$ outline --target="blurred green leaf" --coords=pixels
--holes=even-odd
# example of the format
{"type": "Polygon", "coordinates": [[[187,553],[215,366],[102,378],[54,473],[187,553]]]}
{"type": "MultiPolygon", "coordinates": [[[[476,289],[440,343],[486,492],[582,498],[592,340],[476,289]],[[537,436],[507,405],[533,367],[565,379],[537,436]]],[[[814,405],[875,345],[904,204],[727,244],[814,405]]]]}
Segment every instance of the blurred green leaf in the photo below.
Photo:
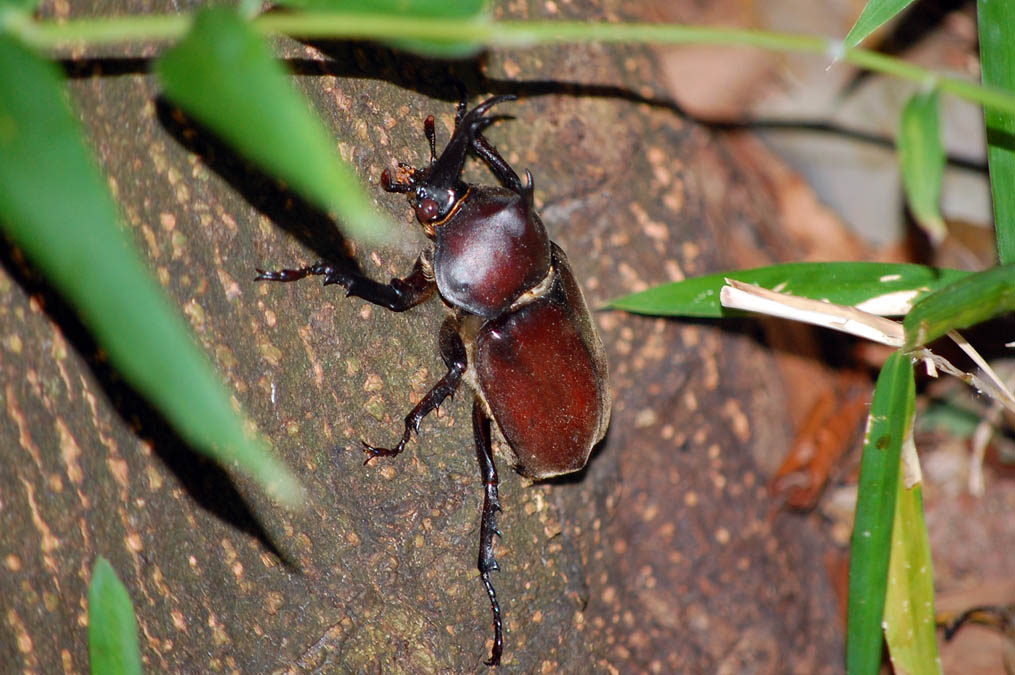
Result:
{"type": "Polygon", "coordinates": [[[6,11],[11,10],[18,12],[25,12],[29,13],[35,10],[42,0],[0,0],[0,31],[2,31],[4,26],[5,21],[10,19],[4,16],[6,11]]]}
{"type": "Polygon", "coordinates": [[[935,245],[940,244],[947,232],[939,207],[942,183],[946,159],[940,136],[938,92],[915,93],[904,106],[901,117],[898,145],[901,172],[910,209],[917,222],[926,232],[935,245]]]}
{"type": "Polygon", "coordinates": [[[157,63],[156,69],[164,84],[167,96],[202,123],[229,142],[237,151],[288,183],[291,187],[318,205],[337,214],[353,235],[362,240],[378,240],[390,231],[391,225],[377,212],[352,169],[337,154],[335,139],[311,110],[309,103],[299,95],[265,41],[229,9],[219,7],[203,10],[197,15],[191,33],[157,63]]]}
{"type": "Polygon", "coordinates": [[[1015,310],[1015,264],[994,267],[969,276],[938,290],[919,301],[903,321],[906,337],[906,349],[912,349],[930,342],[944,335],[949,331],[976,325],[1002,313],[1015,310]]]}
{"type": "Polygon", "coordinates": [[[81,131],[68,106],[58,69],[33,54],[10,37],[0,35],[0,170],[0,224],[55,287],[68,297],[120,373],[158,408],[184,438],[226,466],[236,465],[287,502],[297,499],[300,487],[293,477],[262,445],[245,435],[242,419],[234,412],[230,398],[177,313],[173,311],[118,224],[118,216],[104,180],[84,144],[81,131]]]}
{"type": "Polygon", "coordinates": [[[848,600],[846,665],[848,675],[875,675],[880,668],[883,641],[882,629],[897,487],[899,479],[902,443],[912,425],[915,395],[914,370],[908,356],[897,350],[886,361],[878,377],[865,434],[851,551],[848,600]]]}
{"type": "Polygon", "coordinates": [[[141,675],[142,669],[138,638],[138,629],[133,607],[128,593],[108,561],[100,556],[95,560],[88,596],[88,630],[90,669],[94,675],[141,675]]]}
{"type": "MultiPolygon", "coordinates": [[[[299,9],[321,12],[341,12],[350,14],[350,21],[355,20],[354,14],[366,14],[377,16],[415,17],[425,19],[488,20],[487,0],[446,0],[439,2],[428,0],[279,0],[278,4],[299,9]]],[[[463,58],[474,55],[484,46],[480,43],[464,41],[430,40],[407,39],[390,41],[393,46],[431,56],[450,58],[463,58]]]]}
{"type": "MultiPolygon", "coordinates": [[[[921,485],[917,484],[907,490],[902,475],[898,481],[886,601],[884,614],[885,636],[894,670],[898,674],[924,674],[941,673],[941,665],[938,657],[934,603],[933,576],[929,540],[924,516],[921,485]]],[[[913,443],[911,435],[906,442],[913,443]]]]}
{"type": "Polygon", "coordinates": [[[911,4],[914,0],[869,0],[856,22],[843,41],[847,47],[855,47],[885,23],[893,18],[911,4]]]}
{"type": "MultiPolygon", "coordinates": [[[[987,131],[989,176],[991,181],[999,259],[1001,263],[1015,263],[1015,191],[1012,187],[1015,183],[1015,115],[987,108],[984,113],[987,131]]],[[[1011,92],[1015,90],[1015,2],[978,0],[977,7],[982,78],[983,83],[1011,92]]]]}
{"type": "Polygon", "coordinates": [[[714,274],[662,285],[637,293],[611,300],[605,307],[637,313],[666,316],[687,316],[707,318],[718,318],[729,314],[719,304],[719,292],[727,277],[803,297],[828,300],[836,304],[854,305],[890,294],[916,290],[923,292],[935,289],[966,276],[967,272],[906,264],[840,262],[836,263],[794,263],[714,274]]]}
{"type": "Polygon", "coordinates": [[[238,14],[245,19],[251,19],[259,15],[266,4],[261,0],[238,0],[235,8],[238,14]]]}

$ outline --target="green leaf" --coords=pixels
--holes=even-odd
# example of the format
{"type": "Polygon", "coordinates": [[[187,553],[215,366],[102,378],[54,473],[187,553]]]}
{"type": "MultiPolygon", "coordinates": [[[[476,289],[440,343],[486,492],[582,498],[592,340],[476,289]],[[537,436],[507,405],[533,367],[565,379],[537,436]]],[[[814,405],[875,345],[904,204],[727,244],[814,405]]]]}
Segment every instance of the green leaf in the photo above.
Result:
{"type": "Polygon", "coordinates": [[[932,290],[966,276],[967,272],[906,264],[841,262],[837,263],[794,263],[714,274],[662,285],[637,293],[611,300],[605,307],[643,314],[716,318],[728,315],[719,302],[719,292],[727,277],[772,289],[814,299],[826,299],[836,304],[854,305],[890,294],[932,290]]]}
{"type": "MultiPolygon", "coordinates": [[[[894,670],[898,674],[942,673],[937,648],[931,554],[926,523],[924,517],[921,486],[917,484],[908,489],[900,475],[897,491],[886,602],[884,616],[885,636],[894,670]]],[[[913,443],[911,435],[906,442],[913,443]]]]}
{"type": "Polygon", "coordinates": [[[34,55],[10,37],[0,35],[0,170],[0,224],[55,287],[70,300],[120,373],[158,408],[184,438],[224,465],[240,467],[285,501],[296,501],[300,487],[291,474],[258,443],[248,437],[227,393],[178,314],[171,307],[119,225],[117,212],[104,180],[84,144],[80,127],[69,108],[57,68],[34,55]]]}
{"type": "MultiPolygon", "coordinates": [[[[39,4],[41,0],[0,0],[0,31],[4,30],[5,22],[13,20],[17,21],[21,19],[14,18],[14,14],[19,14],[28,13],[34,11],[39,4]]],[[[25,15],[25,19],[29,18],[25,15]]]]}
{"type": "Polygon", "coordinates": [[[265,5],[262,0],[238,0],[238,4],[234,6],[238,14],[245,19],[251,19],[260,14],[265,5]]]}
{"type": "Polygon", "coordinates": [[[1002,313],[1015,310],[1015,263],[991,268],[959,280],[925,297],[917,303],[903,321],[906,337],[906,350],[911,349],[933,341],[950,331],[964,328],[981,323],[1002,313]]]}
{"type": "Polygon", "coordinates": [[[88,631],[90,666],[91,673],[98,675],[139,675],[143,673],[138,640],[138,629],[133,607],[128,593],[108,561],[100,555],[94,564],[88,597],[88,631]]]}
{"type": "Polygon", "coordinates": [[[914,94],[903,108],[898,141],[900,165],[904,186],[910,209],[917,222],[928,235],[933,243],[939,244],[946,236],[946,226],[939,210],[940,195],[946,159],[940,136],[938,92],[931,92],[914,94]]]}
{"type": "Polygon", "coordinates": [[[884,611],[897,487],[899,479],[902,443],[912,426],[915,392],[913,365],[904,353],[896,351],[887,360],[878,376],[864,440],[854,528],[851,544],[847,628],[847,674],[852,675],[875,675],[880,667],[882,650],[882,620],[884,611]]]}
{"type": "Polygon", "coordinates": [[[843,41],[847,47],[855,47],[881,26],[894,17],[911,4],[914,0],[869,0],[856,22],[843,41]]]}
{"type": "MultiPolygon", "coordinates": [[[[430,0],[280,0],[280,5],[318,12],[332,12],[349,14],[349,20],[354,22],[356,14],[366,14],[372,16],[396,16],[400,18],[412,17],[424,19],[443,19],[484,21],[489,19],[486,0],[444,0],[437,2],[430,0]]],[[[463,58],[474,55],[482,49],[482,43],[466,41],[405,39],[389,41],[393,46],[425,55],[448,58],[463,58]]]]}
{"type": "MultiPolygon", "coordinates": [[[[1001,263],[1015,263],[1015,192],[1011,188],[1015,183],[1015,115],[986,108],[984,113],[987,131],[989,172],[992,190],[999,259],[1001,263]]],[[[1015,91],[1015,2],[978,0],[977,9],[982,77],[984,83],[1010,92],[1015,91]]]]}
{"type": "Polygon", "coordinates": [[[355,237],[375,241],[390,231],[391,225],[376,211],[354,172],[337,153],[335,140],[297,91],[263,39],[231,11],[221,7],[200,11],[188,36],[158,62],[156,69],[164,84],[167,96],[225,140],[240,153],[283,180],[314,203],[338,215],[355,237]]]}

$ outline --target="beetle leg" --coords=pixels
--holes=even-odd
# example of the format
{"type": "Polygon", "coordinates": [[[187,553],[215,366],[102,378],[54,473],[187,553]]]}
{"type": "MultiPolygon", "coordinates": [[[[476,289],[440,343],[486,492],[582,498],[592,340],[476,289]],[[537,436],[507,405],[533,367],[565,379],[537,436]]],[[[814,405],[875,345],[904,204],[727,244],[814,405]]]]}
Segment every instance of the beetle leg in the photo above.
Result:
{"type": "Polygon", "coordinates": [[[463,83],[457,80],[453,83],[458,95],[458,101],[456,105],[456,111],[454,123],[456,130],[467,113],[468,107],[468,93],[463,83]]]}
{"type": "Polygon", "coordinates": [[[495,147],[483,136],[477,132],[472,141],[472,147],[478,156],[488,163],[495,175],[510,189],[519,194],[523,194],[523,185],[518,175],[510,165],[501,156],[495,147]]]}
{"type": "Polygon", "coordinates": [[[439,335],[439,343],[442,357],[448,369],[445,374],[410,412],[404,419],[404,432],[396,447],[389,449],[372,446],[362,441],[367,458],[364,465],[377,456],[394,456],[400,453],[409,441],[413,433],[418,434],[419,425],[424,417],[439,407],[442,402],[456,391],[467,366],[467,358],[465,346],[457,331],[457,323],[452,319],[447,319],[442,326],[439,335]]]}
{"type": "Polygon", "coordinates": [[[490,572],[500,569],[493,552],[493,537],[501,534],[496,525],[496,518],[501,509],[498,492],[498,477],[492,453],[490,430],[491,424],[477,397],[473,406],[473,426],[476,449],[485,490],[480,529],[480,547],[478,561],[478,569],[490,600],[494,626],[494,642],[490,658],[485,663],[490,666],[499,665],[502,653],[503,644],[501,610],[490,577],[490,572]]]}
{"type": "MultiPolygon", "coordinates": [[[[477,130],[471,144],[474,151],[483,159],[490,164],[495,174],[501,180],[511,189],[517,192],[521,192],[521,181],[515,172],[499,154],[495,147],[477,130]]],[[[467,93],[464,87],[459,83],[455,83],[459,96],[459,100],[456,106],[455,123],[456,131],[461,124],[467,113],[468,107],[467,93]]],[[[514,100],[513,96],[505,100],[514,100]]]]}
{"type": "Polygon", "coordinates": [[[309,275],[323,275],[327,278],[335,273],[332,267],[328,264],[322,261],[312,265],[296,269],[285,269],[274,271],[266,271],[255,267],[257,274],[255,281],[267,280],[272,281],[289,282],[298,280],[304,278],[309,275]]]}
{"type": "Polygon", "coordinates": [[[331,263],[323,262],[297,269],[284,269],[276,271],[265,271],[257,268],[256,282],[261,280],[287,282],[295,281],[311,275],[324,276],[324,285],[337,284],[345,287],[347,296],[355,296],[397,312],[404,311],[421,303],[431,296],[436,287],[428,264],[420,257],[416,261],[410,274],[401,279],[395,278],[387,284],[380,283],[358,274],[338,271],[331,263]]]}
{"type": "Polygon", "coordinates": [[[464,91],[460,91],[461,96],[459,101],[456,105],[455,124],[456,130],[467,113],[468,105],[467,97],[465,96],[464,91]]]}

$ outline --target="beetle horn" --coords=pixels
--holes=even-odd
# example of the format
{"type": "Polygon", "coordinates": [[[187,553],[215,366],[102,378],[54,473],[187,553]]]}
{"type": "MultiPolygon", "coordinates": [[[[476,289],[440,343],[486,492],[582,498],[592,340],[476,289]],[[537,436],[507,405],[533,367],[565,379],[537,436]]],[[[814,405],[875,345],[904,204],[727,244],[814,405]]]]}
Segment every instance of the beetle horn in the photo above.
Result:
{"type": "Polygon", "coordinates": [[[465,114],[457,126],[451,139],[440,156],[431,166],[425,181],[429,187],[438,188],[453,189],[459,185],[459,178],[467,154],[475,136],[482,128],[492,121],[484,117],[485,113],[496,104],[518,98],[513,94],[505,94],[487,99],[465,114]]]}

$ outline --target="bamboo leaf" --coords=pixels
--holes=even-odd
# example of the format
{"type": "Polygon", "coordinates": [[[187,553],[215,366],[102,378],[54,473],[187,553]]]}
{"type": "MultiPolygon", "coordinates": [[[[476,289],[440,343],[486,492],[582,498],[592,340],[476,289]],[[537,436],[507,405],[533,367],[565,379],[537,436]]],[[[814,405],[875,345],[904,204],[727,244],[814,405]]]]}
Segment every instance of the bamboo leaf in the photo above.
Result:
{"type": "Polygon", "coordinates": [[[199,11],[190,33],[158,62],[156,69],[165,86],[167,96],[233,146],[237,151],[280,178],[314,203],[336,214],[357,238],[377,241],[392,227],[375,209],[355,173],[337,153],[335,140],[288,79],[282,67],[262,38],[230,10],[218,7],[199,11]]]}
{"type": "Polygon", "coordinates": [[[5,22],[12,19],[12,14],[22,12],[28,13],[34,11],[39,4],[41,0],[0,0],[0,30],[3,30],[5,22]],[[11,14],[5,14],[8,10],[11,14]]]}
{"type": "Polygon", "coordinates": [[[915,392],[913,365],[905,354],[898,351],[890,356],[882,368],[877,381],[865,435],[851,552],[848,599],[846,667],[848,675],[875,675],[880,667],[882,650],[882,620],[884,612],[897,488],[899,480],[902,443],[912,426],[915,392]]]}
{"type": "Polygon", "coordinates": [[[1015,263],[995,267],[963,278],[921,299],[903,321],[906,337],[906,350],[911,349],[933,341],[950,331],[964,328],[981,323],[1004,312],[1015,311],[1015,263]]]}
{"type": "Polygon", "coordinates": [[[719,291],[729,278],[804,297],[827,300],[838,304],[855,305],[866,302],[887,307],[900,304],[902,309],[880,313],[874,306],[865,309],[874,313],[905,314],[912,302],[921,295],[966,276],[967,272],[905,264],[841,262],[837,263],[794,263],[714,274],[662,285],[609,301],[605,307],[643,314],[716,318],[728,315],[719,303],[719,291]]]}
{"type": "Polygon", "coordinates": [[[128,593],[108,561],[100,555],[94,563],[88,597],[88,637],[91,674],[100,675],[141,675],[142,669],[138,638],[138,629],[133,607],[128,593]]]}
{"type": "Polygon", "coordinates": [[[939,244],[946,235],[946,227],[939,209],[941,189],[946,159],[940,136],[938,95],[936,91],[913,95],[904,107],[901,116],[898,144],[901,173],[910,210],[919,225],[928,235],[934,244],[939,244]]]}
{"type": "MultiPolygon", "coordinates": [[[[1015,182],[1015,114],[987,108],[984,113],[987,131],[989,176],[991,181],[999,259],[1002,264],[1015,262],[1015,191],[1011,190],[1015,182]]],[[[1010,92],[1015,91],[1015,3],[983,0],[978,0],[977,7],[982,77],[983,83],[1010,92]]]]}
{"type": "Polygon", "coordinates": [[[845,38],[844,41],[847,47],[855,47],[872,33],[901,12],[913,2],[913,0],[870,0],[845,38]]]}
{"type": "MultiPolygon", "coordinates": [[[[941,665],[938,657],[934,603],[933,577],[930,546],[923,509],[922,488],[919,482],[908,489],[901,475],[898,481],[884,619],[885,636],[895,673],[902,675],[941,673],[941,665]]],[[[913,443],[911,434],[906,443],[913,443]]]]}
{"type": "Polygon", "coordinates": [[[116,209],[104,180],[84,144],[80,127],[69,109],[58,70],[9,37],[0,34],[0,166],[0,225],[38,268],[70,300],[120,373],[158,408],[184,438],[225,466],[237,466],[285,501],[296,501],[300,488],[293,476],[259,443],[248,437],[227,393],[181,319],[171,307],[119,225],[116,209]]]}

